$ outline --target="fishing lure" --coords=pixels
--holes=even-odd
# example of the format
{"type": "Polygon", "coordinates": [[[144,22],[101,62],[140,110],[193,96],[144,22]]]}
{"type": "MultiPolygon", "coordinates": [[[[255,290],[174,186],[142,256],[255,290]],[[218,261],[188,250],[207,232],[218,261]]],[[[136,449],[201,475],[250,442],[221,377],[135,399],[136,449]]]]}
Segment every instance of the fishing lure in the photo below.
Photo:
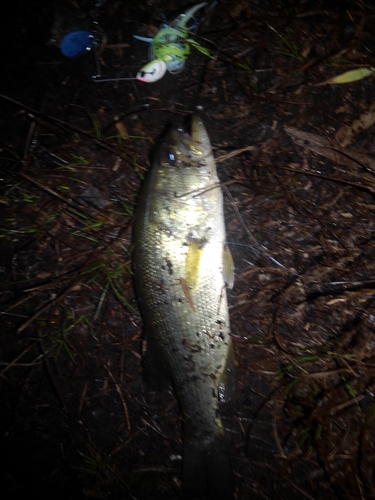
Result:
{"type": "MultiPolygon", "coordinates": [[[[96,0],[93,17],[93,25],[91,31],[74,31],[66,34],[61,43],[60,50],[65,57],[75,59],[82,56],[93,48],[96,66],[96,75],[91,76],[94,82],[124,81],[135,80],[150,83],[160,80],[167,71],[173,74],[177,74],[183,71],[186,60],[190,52],[191,44],[208,56],[209,52],[189,37],[191,33],[197,33],[198,23],[193,16],[198,10],[207,5],[205,1],[189,9],[184,13],[180,14],[170,25],[162,23],[157,34],[152,38],[133,35],[136,39],[149,43],[149,62],[138,71],[136,77],[124,78],[103,78],[98,53],[98,37],[97,33],[98,21],[98,10],[104,0],[96,0]]],[[[213,2],[211,9],[215,6],[217,2],[213,2]]]]}
{"type": "Polygon", "coordinates": [[[155,37],[151,38],[133,35],[136,39],[150,43],[149,52],[150,62],[141,68],[135,78],[143,82],[152,83],[162,78],[167,71],[173,74],[177,74],[183,71],[186,60],[190,52],[190,44],[187,40],[190,33],[197,30],[198,25],[193,16],[198,10],[207,5],[206,1],[191,8],[184,13],[179,15],[170,25],[162,23],[158,32],[155,37]]]}
{"type": "Polygon", "coordinates": [[[60,49],[61,53],[66,57],[70,59],[75,59],[80,57],[91,50],[94,46],[94,50],[98,44],[97,28],[98,24],[98,12],[100,7],[105,0],[95,0],[92,24],[92,28],[90,31],[84,30],[73,31],[66,34],[61,40],[60,49]]]}
{"type": "Polygon", "coordinates": [[[90,51],[96,41],[96,36],[94,32],[86,31],[74,31],[66,34],[61,42],[60,50],[63,55],[68,58],[73,59],[77,58],[90,51]]]}

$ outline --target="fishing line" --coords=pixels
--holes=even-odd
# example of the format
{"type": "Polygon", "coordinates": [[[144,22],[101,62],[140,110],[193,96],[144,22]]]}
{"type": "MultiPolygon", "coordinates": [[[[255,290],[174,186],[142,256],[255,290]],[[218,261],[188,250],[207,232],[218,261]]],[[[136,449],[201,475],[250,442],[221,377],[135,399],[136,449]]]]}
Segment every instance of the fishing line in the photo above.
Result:
{"type": "Polygon", "coordinates": [[[200,190],[195,189],[189,192],[184,193],[180,195],[175,194],[175,198],[183,198],[187,196],[192,195],[191,197],[194,198],[199,196],[214,189],[216,189],[220,187],[221,186],[220,182],[218,182],[212,185],[200,190]]]}
{"type": "Polygon", "coordinates": [[[290,273],[296,276],[300,276],[295,272],[290,270],[276,260],[276,259],[269,255],[264,251],[257,248],[249,244],[240,243],[227,241],[226,243],[229,245],[244,247],[249,248],[257,253],[263,257],[265,257],[275,264],[279,267],[280,267],[289,273],[290,273]]]}
{"type": "MultiPolygon", "coordinates": [[[[225,192],[229,199],[239,221],[247,236],[259,247],[259,244],[249,230],[246,225],[241,215],[229,190],[227,186],[229,184],[237,183],[236,179],[225,183],[216,183],[208,187],[203,190],[194,190],[183,194],[178,196],[176,194],[176,198],[181,198],[189,195],[193,195],[192,198],[199,196],[211,190],[216,189],[219,187],[224,187],[225,192]]],[[[275,265],[296,276],[299,274],[290,270],[274,258],[268,254],[265,250],[261,250],[254,247],[250,245],[242,244],[236,244],[242,246],[247,246],[257,252],[262,256],[266,258],[275,264],[275,265]]],[[[231,243],[227,243],[235,245],[235,243],[231,243]]]]}
{"type": "MultiPolygon", "coordinates": [[[[259,244],[255,238],[247,227],[243,219],[227,186],[223,185],[226,194],[231,202],[233,208],[242,227],[249,238],[259,247],[259,244]]],[[[264,257],[265,257],[272,262],[289,273],[294,274],[292,275],[298,276],[298,273],[290,270],[270,255],[266,251],[258,249],[250,245],[247,246],[254,250],[264,257]]],[[[242,244],[237,244],[240,246],[246,246],[248,245],[242,244]]]]}
{"type": "Polygon", "coordinates": [[[97,0],[94,11],[93,18],[93,24],[96,28],[92,30],[95,36],[95,40],[93,44],[94,50],[93,49],[94,54],[96,69],[96,75],[92,75],[92,81],[96,83],[106,82],[121,81],[125,81],[136,80],[136,77],[122,78],[102,78],[102,74],[98,51],[98,41],[97,30],[99,25],[98,20],[98,11],[100,6],[104,0],[97,0]]]}
{"type": "Polygon", "coordinates": [[[135,77],[123,78],[102,78],[101,75],[93,75],[92,78],[93,81],[97,83],[105,82],[118,81],[125,81],[136,80],[136,78],[135,77]]]}

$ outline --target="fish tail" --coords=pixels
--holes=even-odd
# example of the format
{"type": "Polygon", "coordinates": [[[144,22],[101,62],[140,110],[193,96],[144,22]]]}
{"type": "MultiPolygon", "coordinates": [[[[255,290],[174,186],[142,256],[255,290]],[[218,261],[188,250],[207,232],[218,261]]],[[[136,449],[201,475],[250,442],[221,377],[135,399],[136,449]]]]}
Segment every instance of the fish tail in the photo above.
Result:
{"type": "Polygon", "coordinates": [[[234,500],[234,479],[232,467],[227,445],[224,436],[220,436],[207,445],[195,441],[191,442],[185,439],[184,443],[183,466],[183,500],[234,500]]]}

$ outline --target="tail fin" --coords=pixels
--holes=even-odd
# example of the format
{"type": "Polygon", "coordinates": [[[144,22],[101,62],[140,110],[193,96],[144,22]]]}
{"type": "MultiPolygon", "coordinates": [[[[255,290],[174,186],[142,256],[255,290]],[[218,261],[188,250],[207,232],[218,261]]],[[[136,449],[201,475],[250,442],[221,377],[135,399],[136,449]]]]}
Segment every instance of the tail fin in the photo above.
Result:
{"type": "Polygon", "coordinates": [[[216,440],[205,446],[204,443],[194,442],[184,439],[183,472],[183,496],[184,500],[234,500],[234,479],[231,462],[224,436],[220,436],[216,440]]]}

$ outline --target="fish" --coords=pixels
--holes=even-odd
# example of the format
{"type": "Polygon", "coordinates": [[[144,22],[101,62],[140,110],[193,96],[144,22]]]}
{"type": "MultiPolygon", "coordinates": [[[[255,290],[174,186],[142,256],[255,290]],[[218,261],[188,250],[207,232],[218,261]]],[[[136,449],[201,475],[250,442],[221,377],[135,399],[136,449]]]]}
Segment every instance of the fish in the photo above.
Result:
{"type": "Polygon", "coordinates": [[[208,134],[200,115],[192,116],[190,134],[179,128],[172,128],[160,142],[140,195],[133,231],[133,269],[136,293],[143,318],[147,349],[144,360],[162,372],[171,381],[182,415],[182,439],[183,443],[182,482],[183,499],[191,500],[233,500],[235,487],[228,440],[219,413],[219,402],[229,400],[235,385],[235,365],[228,310],[226,286],[232,287],[234,279],[233,261],[226,240],[223,206],[223,196],[208,134]]]}

